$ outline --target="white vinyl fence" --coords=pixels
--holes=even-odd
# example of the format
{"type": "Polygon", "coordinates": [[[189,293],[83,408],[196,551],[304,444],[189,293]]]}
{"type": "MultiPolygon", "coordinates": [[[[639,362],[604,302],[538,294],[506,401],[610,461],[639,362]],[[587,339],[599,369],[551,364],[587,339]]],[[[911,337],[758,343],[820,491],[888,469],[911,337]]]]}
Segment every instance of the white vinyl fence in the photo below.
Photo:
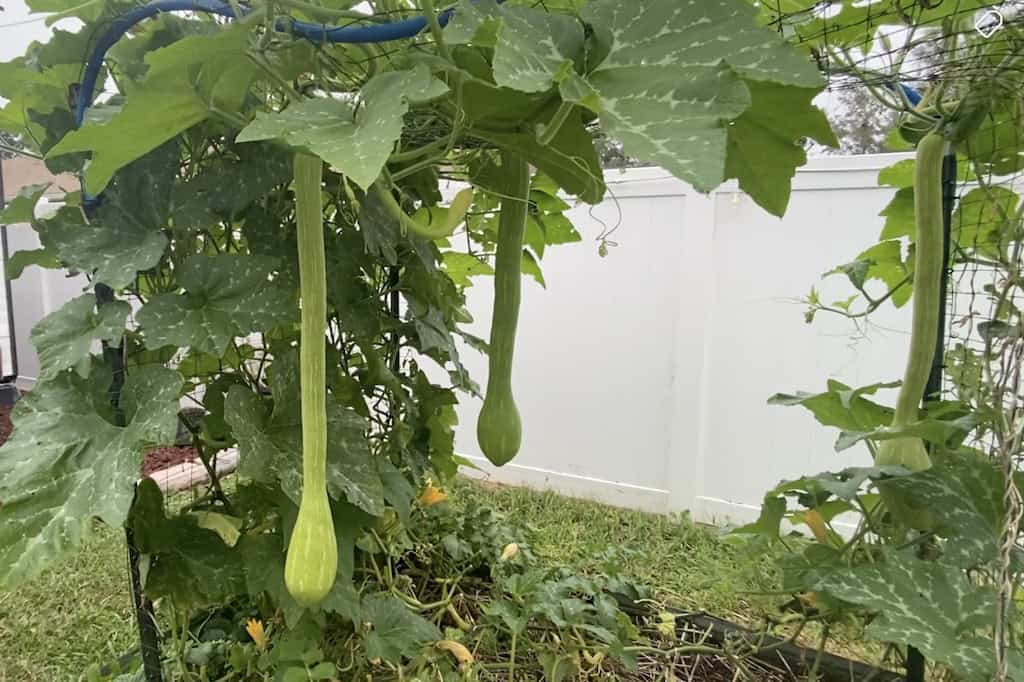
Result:
{"type": "MultiPolygon", "coordinates": [[[[584,238],[582,243],[550,248],[542,262],[547,289],[525,280],[513,383],[524,426],[523,448],[515,462],[496,470],[481,457],[474,434],[479,401],[464,397],[456,448],[496,481],[549,488],[614,504],[662,512],[689,510],[699,522],[741,522],[755,517],[763,492],[782,478],[865,462],[866,452],[834,453],[834,436],[800,408],[771,407],[765,403],[774,392],[818,391],[830,377],[856,386],[901,376],[910,311],[879,310],[865,338],[856,338],[851,322],[824,314],[807,326],[799,299],[818,285],[826,302],[851,293],[844,277],[820,281],[822,272],[849,260],[877,240],[883,221],[877,215],[893,194],[876,186],[877,170],[900,159],[898,155],[816,158],[796,175],[790,209],[783,220],[770,216],[730,185],[705,197],[655,167],[608,172],[609,199],[597,207],[576,207],[571,216],[584,238]],[[617,225],[609,255],[601,259],[595,238],[604,230],[617,225]]],[[[13,288],[20,372],[29,381],[39,365],[26,340],[31,324],[82,290],[82,280],[31,267],[13,288]]],[[[476,320],[469,330],[486,339],[490,317],[492,280],[479,277],[469,293],[469,308],[476,320]]],[[[467,347],[462,359],[482,386],[486,378],[486,359],[467,347]]],[[[31,248],[34,234],[26,227],[11,227],[11,249],[31,248]]]]}
{"type": "MultiPolygon", "coordinates": [[[[30,341],[30,331],[35,324],[51,312],[60,308],[69,300],[82,294],[88,285],[86,278],[80,275],[70,276],[63,271],[49,270],[33,266],[24,270],[19,278],[11,282],[11,295],[14,323],[14,349],[17,355],[19,388],[31,388],[39,373],[39,361],[30,341]]],[[[38,236],[28,224],[15,224],[7,226],[9,253],[40,248],[38,236]]],[[[58,204],[50,203],[44,198],[37,208],[37,217],[47,217],[57,210],[58,204]]],[[[3,329],[8,330],[6,310],[1,320],[3,329]]],[[[4,369],[8,371],[9,358],[5,356],[4,369]]]]}
{"type": "MultiPolygon", "coordinates": [[[[525,426],[520,457],[499,470],[486,464],[475,442],[475,422],[480,402],[467,399],[461,404],[457,447],[497,481],[546,487],[619,505],[664,512],[689,510],[697,521],[742,523],[756,516],[763,493],[782,478],[865,462],[867,451],[833,452],[835,433],[820,426],[802,408],[766,405],[773,393],[823,389],[829,377],[855,386],[901,377],[910,311],[879,310],[866,337],[855,339],[851,322],[821,314],[813,325],[805,324],[799,299],[817,285],[827,303],[852,292],[843,276],[820,282],[821,273],[849,260],[876,242],[883,223],[878,214],[894,193],[876,186],[877,171],[901,156],[819,157],[798,173],[786,218],[772,218],[730,185],[703,196],[659,169],[645,168],[607,174],[612,198],[595,208],[576,208],[571,217],[583,235],[584,243],[552,248],[542,262],[548,290],[525,281],[512,384],[525,426]],[[615,247],[601,259],[594,237],[615,224],[615,247]]],[[[492,294],[491,281],[480,278],[471,290],[469,308],[478,321],[471,330],[486,338],[492,294]]],[[[482,381],[486,374],[486,359],[467,348],[462,355],[472,374],[482,381]]]]}

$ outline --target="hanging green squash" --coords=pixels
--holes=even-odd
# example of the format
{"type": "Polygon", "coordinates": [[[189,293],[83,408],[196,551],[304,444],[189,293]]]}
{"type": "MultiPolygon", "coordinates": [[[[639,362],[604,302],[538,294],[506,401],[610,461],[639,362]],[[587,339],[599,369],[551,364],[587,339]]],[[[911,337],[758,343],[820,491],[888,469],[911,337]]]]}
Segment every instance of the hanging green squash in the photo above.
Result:
{"type": "MultiPolygon", "coordinates": [[[[914,272],[913,276],[912,327],[907,363],[891,426],[902,430],[919,419],[919,407],[925,390],[937,347],[941,311],[943,259],[944,255],[941,175],[946,141],[939,132],[933,131],[924,136],[917,145],[914,186],[916,231],[914,272]]],[[[931,467],[931,460],[923,440],[917,437],[903,437],[880,442],[876,458],[876,465],[901,466],[912,471],[922,471],[931,467]]],[[[912,508],[909,502],[882,483],[881,490],[883,501],[897,520],[911,527],[927,528],[930,516],[925,509],[912,508]]]]}
{"type": "Polygon", "coordinates": [[[303,484],[298,516],[292,532],[286,559],[285,583],[289,592],[300,605],[313,606],[322,601],[333,587],[337,571],[338,555],[336,539],[326,485],[327,432],[326,413],[325,342],[326,322],[326,281],[321,194],[322,162],[318,157],[299,152],[294,158],[294,180],[300,280],[301,315],[300,375],[303,461],[303,484]]]}
{"type": "Polygon", "coordinates": [[[505,465],[518,453],[521,443],[522,428],[520,416],[514,400],[511,383],[512,369],[521,293],[521,263],[529,194],[530,176],[528,164],[515,153],[502,152],[502,169],[506,178],[499,219],[494,278],[495,290],[489,348],[489,372],[485,398],[477,423],[478,445],[490,462],[497,466],[505,465]]]}

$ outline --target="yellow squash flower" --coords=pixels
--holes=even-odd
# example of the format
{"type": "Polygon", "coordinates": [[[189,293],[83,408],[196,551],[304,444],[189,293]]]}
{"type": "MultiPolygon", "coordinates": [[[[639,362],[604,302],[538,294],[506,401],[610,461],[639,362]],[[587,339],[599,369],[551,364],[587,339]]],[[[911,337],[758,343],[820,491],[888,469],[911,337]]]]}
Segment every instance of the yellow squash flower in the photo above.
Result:
{"type": "Polygon", "coordinates": [[[267,641],[265,630],[262,621],[255,619],[251,619],[247,621],[245,629],[255,643],[258,650],[263,651],[266,649],[267,641]]]}
{"type": "Polygon", "coordinates": [[[473,664],[474,658],[471,652],[462,644],[453,640],[441,640],[436,645],[438,649],[451,653],[458,661],[463,666],[468,666],[473,664]]]}
{"type": "Polygon", "coordinates": [[[445,501],[448,497],[446,493],[433,486],[433,484],[428,482],[428,483],[424,490],[418,498],[419,503],[425,507],[427,507],[435,505],[445,501]]]}

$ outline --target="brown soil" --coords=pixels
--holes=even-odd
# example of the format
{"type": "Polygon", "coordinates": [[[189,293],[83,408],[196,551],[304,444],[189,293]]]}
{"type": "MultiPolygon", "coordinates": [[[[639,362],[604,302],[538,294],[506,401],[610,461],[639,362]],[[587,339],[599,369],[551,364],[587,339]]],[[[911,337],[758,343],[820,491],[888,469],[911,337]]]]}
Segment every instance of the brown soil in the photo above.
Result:
{"type": "Polygon", "coordinates": [[[195,461],[197,452],[190,446],[183,447],[177,446],[166,446],[152,449],[147,454],[142,467],[142,473],[147,476],[172,466],[186,462],[195,461]]]}
{"type": "Polygon", "coordinates": [[[8,439],[12,430],[12,426],[10,418],[11,406],[4,406],[0,405],[0,446],[8,439]]]}
{"type": "MultiPolygon", "coordinates": [[[[147,453],[142,466],[142,473],[147,476],[153,473],[181,463],[196,460],[196,454],[194,448],[188,447],[167,446],[154,448],[147,453]]],[[[10,418],[11,406],[0,405],[0,446],[8,439],[13,429],[10,418]]]]}

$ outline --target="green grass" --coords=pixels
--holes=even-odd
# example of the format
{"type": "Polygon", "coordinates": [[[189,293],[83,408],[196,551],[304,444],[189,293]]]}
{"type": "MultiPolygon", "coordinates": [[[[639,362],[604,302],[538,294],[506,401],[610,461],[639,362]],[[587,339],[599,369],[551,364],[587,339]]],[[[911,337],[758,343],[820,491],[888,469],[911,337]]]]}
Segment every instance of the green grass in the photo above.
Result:
{"type": "Polygon", "coordinates": [[[455,499],[474,498],[530,525],[537,534],[533,549],[538,556],[585,569],[598,553],[608,547],[622,547],[642,553],[629,567],[634,576],[654,588],[658,596],[681,608],[707,611],[721,616],[747,620],[768,606],[768,600],[753,593],[777,590],[770,564],[765,557],[760,560],[747,557],[743,551],[721,540],[717,529],[696,525],[685,516],[665,516],[618,508],[566,497],[553,492],[540,492],[527,489],[467,482],[457,485],[455,499]]]}
{"type": "MultiPolygon", "coordinates": [[[[772,589],[773,577],[766,561],[745,560],[741,552],[716,538],[716,531],[694,525],[684,517],[667,517],[619,509],[553,494],[460,481],[451,495],[454,502],[472,500],[495,507],[535,529],[534,553],[541,557],[586,569],[596,553],[612,545],[642,552],[629,568],[635,577],[651,585],[659,596],[683,608],[700,609],[744,621],[758,614],[769,602],[746,593],[772,589]]],[[[102,529],[86,549],[12,592],[0,592],[0,682],[53,682],[76,679],[89,664],[110,661],[137,644],[137,635],[131,609],[123,535],[110,529],[102,529]]]]}
{"type": "Polygon", "coordinates": [[[127,564],[123,534],[108,528],[100,528],[96,536],[83,551],[51,568],[37,578],[11,592],[0,592],[0,682],[53,682],[74,679],[91,663],[113,659],[137,643],[127,575],[127,564]]]}

